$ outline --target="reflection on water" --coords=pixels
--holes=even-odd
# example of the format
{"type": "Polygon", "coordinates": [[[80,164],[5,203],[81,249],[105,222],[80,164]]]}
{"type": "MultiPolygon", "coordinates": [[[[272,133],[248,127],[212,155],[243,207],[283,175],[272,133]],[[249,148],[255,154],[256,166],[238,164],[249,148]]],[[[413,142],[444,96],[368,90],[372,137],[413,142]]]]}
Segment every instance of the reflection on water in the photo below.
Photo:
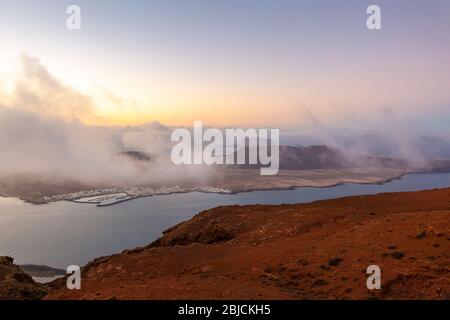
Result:
{"type": "Polygon", "coordinates": [[[266,204],[299,203],[345,196],[386,192],[409,191],[450,187],[450,174],[415,174],[381,185],[360,185],[350,184],[327,188],[300,188],[293,190],[257,191],[232,195],[193,193],[158,196],[142,198],[108,207],[99,208],[88,204],[78,204],[70,202],[58,202],[45,205],[33,205],[24,203],[18,199],[0,198],[0,255],[12,256],[18,264],[40,264],[63,268],[73,264],[82,265],[94,258],[119,252],[125,249],[145,245],[159,237],[162,231],[175,224],[188,219],[200,211],[221,205],[241,204],[266,204]]]}

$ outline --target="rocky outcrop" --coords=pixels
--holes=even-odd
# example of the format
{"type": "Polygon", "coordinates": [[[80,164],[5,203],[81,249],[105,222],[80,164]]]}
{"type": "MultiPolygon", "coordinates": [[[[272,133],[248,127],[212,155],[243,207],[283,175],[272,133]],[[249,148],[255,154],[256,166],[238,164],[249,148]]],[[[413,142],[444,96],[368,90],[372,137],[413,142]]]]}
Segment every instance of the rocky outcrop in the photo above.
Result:
{"type": "Polygon", "coordinates": [[[0,300],[36,300],[41,299],[49,293],[46,287],[35,282],[32,277],[22,271],[18,266],[13,263],[13,258],[7,257],[0,257],[0,300]]]}

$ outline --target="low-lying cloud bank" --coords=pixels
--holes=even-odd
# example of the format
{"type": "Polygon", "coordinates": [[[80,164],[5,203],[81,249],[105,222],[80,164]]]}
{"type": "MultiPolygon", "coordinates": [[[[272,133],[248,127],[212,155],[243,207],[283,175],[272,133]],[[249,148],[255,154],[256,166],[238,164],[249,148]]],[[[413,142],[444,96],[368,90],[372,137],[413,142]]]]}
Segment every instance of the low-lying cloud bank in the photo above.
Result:
{"type": "MultiPolygon", "coordinates": [[[[51,75],[45,67],[36,59],[25,55],[21,57],[23,69],[12,92],[5,93],[0,90],[0,177],[23,175],[55,179],[71,179],[89,184],[131,185],[161,183],[174,183],[185,178],[203,179],[212,174],[212,168],[195,166],[175,167],[170,160],[170,152],[172,145],[169,138],[173,128],[154,122],[138,126],[96,126],[84,124],[81,120],[86,117],[96,118],[95,105],[91,98],[67,86],[51,75]],[[150,161],[144,162],[116,156],[124,151],[142,151],[150,156],[150,161]]],[[[358,157],[362,155],[373,154],[400,158],[415,166],[422,166],[428,158],[450,156],[448,143],[439,139],[422,138],[410,130],[380,133],[373,132],[367,133],[332,130],[317,125],[305,131],[289,132],[282,133],[281,143],[292,144],[324,144],[344,150],[347,157],[358,157]]]]}
{"type": "Polygon", "coordinates": [[[201,179],[198,169],[176,168],[170,164],[170,136],[171,128],[155,122],[139,126],[130,126],[126,127],[85,125],[80,119],[87,116],[96,117],[95,106],[90,97],[66,86],[50,74],[38,60],[24,55],[21,59],[22,63],[22,71],[12,93],[0,93],[0,176],[28,175],[36,177],[47,177],[53,179],[71,179],[91,184],[141,184],[164,180],[169,182],[192,175],[201,179]],[[123,157],[116,157],[119,152],[138,150],[151,155],[151,163],[144,165],[123,157]]]}

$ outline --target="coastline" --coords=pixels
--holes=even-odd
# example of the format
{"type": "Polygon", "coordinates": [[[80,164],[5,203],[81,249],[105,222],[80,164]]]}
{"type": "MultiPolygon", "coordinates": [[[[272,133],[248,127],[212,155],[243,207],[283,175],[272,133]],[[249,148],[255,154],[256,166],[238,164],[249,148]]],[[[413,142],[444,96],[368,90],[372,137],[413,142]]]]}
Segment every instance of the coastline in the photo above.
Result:
{"type": "MultiPolygon", "coordinates": [[[[205,186],[185,187],[176,185],[172,186],[162,186],[160,189],[152,187],[113,187],[102,189],[80,190],[79,192],[68,194],[58,194],[51,196],[46,196],[37,200],[33,198],[25,197],[16,197],[25,202],[35,205],[41,205],[59,201],[68,201],[83,204],[95,205],[99,207],[105,207],[142,198],[161,195],[184,194],[194,192],[232,195],[257,191],[273,191],[294,190],[300,188],[331,188],[336,186],[349,184],[370,185],[380,185],[400,179],[405,175],[427,173],[432,173],[425,170],[418,171],[398,170],[392,170],[388,175],[373,177],[371,171],[365,176],[357,178],[347,177],[344,176],[335,178],[331,178],[324,182],[324,179],[298,179],[298,183],[284,184],[277,187],[277,181],[271,185],[267,185],[263,183],[258,185],[258,180],[251,187],[239,186],[231,186],[219,187],[215,185],[210,186],[206,185],[205,186]],[[85,198],[109,196],[120,193],[127,195],[125,199],[119,199],[110,203],[103,203],[100,201],[80,201],[85,198]],[[127,191],[130,189],[144,189],[144,194],[138,194],[127,191]]],[[[291,173],[291,171],[286,170],[285,174],[291,173]]],[[[304,173],[310,173],[314,171],[309,170],[304,173]]]]}
{"type": "MultiPolygon", "coordinates": [[[[174,294],[181,298],[204,298],[191,291],[184,294],[182,288],[191,284],[206,286],[207,297],[224,298],[212,283],[231,276],[249,284],[256,282],[255,292],[237,292],[242,298],[253,299],[260,293],[269,298],[282,296],[288,299],[326,298],[321,290],[323,286],[336,297],[364,299],[369,297],[356,287],[352,287],[354,292],[343,292],[348,285],[324,274],[335,266],[327,266],[328,262],[340,257],[347,264],[354,260],[354,256],[363,257],[363,264],[381,259],[384,266],[395,269],[388,276],[395,283],[404,281],[403,266],[397,263],[413,263],[419,275],[433,256],[439,261],[444,260],[450,234],[444,233],[448,222],[448,209],[446,199],[450,199],[450,188],[432,190],[378,193],[371,195],[353,195],[297,204],[259,205],[227,205],[201,211],[191,218],[165,229],[160,237],[144,246],[132,247],[111,255],[99,255],[82,267],[83,273],[94,274],[94,279],[86,278],[89,286],[82,296],[73,296],[60,288],[65,278],[57,279],[46,285],[50,292],[48,299],[81,298],[109,299],[113,295],[126,299],[141,297],[152,299],[174,298],[162,278],[169,277],[172,285],[180,286],[174,294]],[[136,291],[134,284],[145,279],[147,287],[162,286],[163,292],[160,296],[149,289],[142,292],[136,291]],[[191,262],[184,266],[188,274],[179,280],[178,260],[180,256],[192,256],[191,262]],[[96,287],[105,280],[110,281],[117,277],[125,281],[125,288],[96,287]],[[169,263],[163,277],[158,270],[145,266],[157,263],[162,258],[169,263]],[[312,274],[300,281],[302,296],[297,296],[297,277],[312,274]],[[420,234],[425,229],[429,240],[416,242],[416,236],[420,234]],[[360,246],[355,247],[349,232],[361,238],[360,246]],[[373,254],[365,254],[366,246],[376,245],[373,254]],[[217,260],[217,250],[232,260],[217,260]],[[300,269],[294,266],[293,255],[299,255],[300,269]],[[390,257],[398,252],[407,255],[405,259],[390,257]],[[278,252],[285,250],[285,243],[290,251],[286,251],[286,258],[281,257],[278,252]],[[297,271],[292,275],[282,270],[280,266],[297,271]],[[228,271],[226,267],[238,263],[237,270],[228,271]],[[305,243],[311,248],[305,251],[303,245],[297,248],[300,243],[305,243]],[[242,254],[252,260],[239,260],[242,254]],[[394,245],[398,248],[391,253],[388,249],[394,245]],[[321,252],[319,259],[314,253],[317,249],[321,252]],[[329,283],[316,288],[316,283],[329,283]],[[367,243],[368,236],[376,242],[367,243]],[[247,270],[245,274],[240,273],[241,267],[247,270]],[[421,255],[431,249],[429,256],[421,255]],[[306,259],[313,267],[304,265],[306,259]],[[145,274],[144,278],[136,274],[145,274]],[[379,237],[380,232],[386,236],[379,237]],[[332,235],[339,234],[337,238],[332,235]]],[[[359,275],[360,261],[357,266],[348,265],[352,270],[342,269],[345,279],[359,275]]],[[[378,298],[405,297],[403,292],[387,292],[381,294],[378,298]]],[[[440,273],[428,269],[426,275],[431,279],[440,280],[440,273]]],[[[434,292],[419,292],[427,297],[440,298],[434,292]]],[[[232,291],[224,297],[234,298],[232,291]]]]}

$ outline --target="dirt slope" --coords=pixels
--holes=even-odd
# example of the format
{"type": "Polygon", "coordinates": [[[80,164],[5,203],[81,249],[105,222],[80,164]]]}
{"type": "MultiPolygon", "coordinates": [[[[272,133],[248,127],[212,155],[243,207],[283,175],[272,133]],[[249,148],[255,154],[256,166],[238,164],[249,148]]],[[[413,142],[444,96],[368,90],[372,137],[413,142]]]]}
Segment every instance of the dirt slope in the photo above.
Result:
{"type": "Polygon", "coordinates": [[[82,290],[70,291],[64,288],[64,280],[57,282],[47,299],[373,299],[450,299],[450,189],[409,193],[400,193],[353,197],[301,205],[264,206],[260,205],[220,207],[200,213],[192,219],[166,231],[163,237],[147,247],[123,252],[118,255],[97,259],[83,269],[82,290]],[[379,265],[382,272],[382,290],[368,290],[366,286],[366,267],[374,264],[379,265]]]}
{"type": "Polygon", "coordinates": [[[0,300],[35,300],[42,299],[48,292],[47,288],[34,282],[31,276],[26,274],[17,266],[13,264],[13,259],[9,257],[0,257],[0,300]]]}

